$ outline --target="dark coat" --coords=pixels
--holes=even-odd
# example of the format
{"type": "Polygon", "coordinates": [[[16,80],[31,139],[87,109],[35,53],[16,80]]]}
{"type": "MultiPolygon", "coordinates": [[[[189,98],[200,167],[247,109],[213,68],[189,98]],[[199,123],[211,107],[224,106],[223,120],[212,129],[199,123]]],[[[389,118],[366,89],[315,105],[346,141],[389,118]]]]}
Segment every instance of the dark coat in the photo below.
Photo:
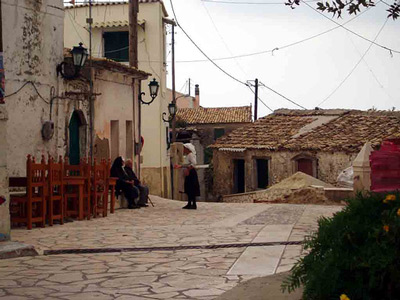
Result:
{"type": "Polygon", "coordinates": [[[131,198],[131,197],[136,198],[138,195],[137,189],[132,186],[132,184],[126,182],[126,181],[130,181],[133,179],[130,179],[128,175],[125,171],[122,164],[122,158],[118,157],[119,158],[116,158],[111,168],[110,173],[111,177],[116,177],[118,178],[116,184],[116,195],[118,195],[122,192],[123,192],[125,196],[131,198]]]}
{"type": "Polygon", "coordinates": [[[140,180],[139,180],[131,167],[125,166],[124,169],[126,173],[129,178],[129,180],[135,181],[134,182],[135,186],[139,186],[140,184],[140,180]]]}

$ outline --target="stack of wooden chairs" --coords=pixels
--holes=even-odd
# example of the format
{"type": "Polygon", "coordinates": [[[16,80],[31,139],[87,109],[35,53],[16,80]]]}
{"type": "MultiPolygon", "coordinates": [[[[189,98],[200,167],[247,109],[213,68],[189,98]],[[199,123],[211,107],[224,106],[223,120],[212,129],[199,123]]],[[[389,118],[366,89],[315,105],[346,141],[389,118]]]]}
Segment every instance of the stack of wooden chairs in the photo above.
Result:
{"type": "MultiPolygon", "coordinates": [[[[99,163],[95,158],[93,165],[86,158],[81,160],[79,165],[70,165],[67,158],[63,160],[61,156],[56,160],[49,156],[47,164],[43,155],[38,163],[33,156],[28,155],[26,164],[27,176],[23,180],[26,191],[24,195],[10,195],[10,202],[11,224],[22,224],[26,225],[27,229],[32,229],[34,224],[41,227],[52,226],[56,222],[62,225],[66,218],[73,218],[78,216],[79,208],[79,194],[75,186],[69,186],[64,182],[68,182],[67,177],[70,176],[79,177],[84,179],[83,195],[84,211],[84,217],[88,219],[100,216],[106,217],[108,210],[108,194],[110,189],[114,189],[116,180],[110,177],[110,168],[111,164],[110,160],[101,160],[99,163]]],[[[115,199],[112,192],[110,212],[114,212],[115,199]]],[[[13,186],[12,182],[19,178],[10,178],[10,187],[13,186]]]]}

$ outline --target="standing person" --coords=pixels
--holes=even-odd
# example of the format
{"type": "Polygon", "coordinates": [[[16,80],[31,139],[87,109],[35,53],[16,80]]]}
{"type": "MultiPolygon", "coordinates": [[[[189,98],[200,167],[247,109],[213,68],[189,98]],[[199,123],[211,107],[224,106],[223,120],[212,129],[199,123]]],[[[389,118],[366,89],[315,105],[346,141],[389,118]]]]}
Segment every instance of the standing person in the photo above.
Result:
{"type": "Polygon", "coordinates": [[[114,160],[110,172],[111,177],[117,177],[116,189],[116,193],[120,193],[121,190],[128,202],[128,209],[137,209],[141,207],[136,203],[135,204],[135,199],[137,199],[139,194],[139,189],[134,186],[134,182],[128,176],[124,169],[124,159],[120,156],[114,160]]]}
{"type": "Polygon", "coordinates": [[[133,170],[133,163],[131,159],[127,159],[125,163],[125,165],[124,169],[128,176],[134,183],[135,187],[139,188],[139,198],[138,205],[142,207],[147,207],[148,198],[149,192],[149,188],[145,185],[140,182],[133,170]]]}
{"type": "Polygon", "coordinates": [[[185,165],[178,165],[174,167],[178,168],[185,167],[184,176],[185,174],[184,187],[184,193],[186,193],[188,198],[188,202],[186,206],[183,207],[183,209],[197,209],[196,196],[200,196],[200,189],[197,172],[195,168],[197,162],[196,157],[196,153],[194,145],[190,143],[186,143],[184,145],[185,165]]]}

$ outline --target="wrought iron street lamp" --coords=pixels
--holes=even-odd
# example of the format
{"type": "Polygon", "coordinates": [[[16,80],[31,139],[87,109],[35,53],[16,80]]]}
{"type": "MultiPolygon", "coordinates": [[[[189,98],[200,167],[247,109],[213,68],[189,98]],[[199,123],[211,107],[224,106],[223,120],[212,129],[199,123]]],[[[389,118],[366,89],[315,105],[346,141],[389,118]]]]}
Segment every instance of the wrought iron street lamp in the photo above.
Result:
{"type": "Polygon", "coordinates": [[[162,118],[164,122],[168,122],[172,121],[175,117],[177,111],[176,106],[177,105],[173,102],[168,105],[169,117],[167,119],[163,116],[166,116],[166,113],[164,112],[163,111],[162,118]]]}
{"type": "Polygon", "coordinates": [[[141,102],[141,103],[149,105],[153,102],[156,97],[157,97],[159,88],[159,84],[154,77],[152,81],[148,84],[150,92],[150,98],[151,96],[152,100],[148,102],[144,101],[143,102],[142,96],[145,95],[145,92],[141,92],[139,95],[139,99],[141,102]]]}
{"type": "Polygon", "coordinates": [[[88,52],[86,48],[84,48],[82,43],[79,43],[79,46],[74,46],[72,50],[70,52],[72,55],[73,67],[74,69],[73,74],[66,74],[65,71],[65,67],[67,64],[65,61],[59,64],[56,69],[57,71],[57,75],[60,74],[63,78],[68,79],[73,79],[77,77],[78,76],[81,69],[84,65],[86,61],[88,56],[88,52]]]}

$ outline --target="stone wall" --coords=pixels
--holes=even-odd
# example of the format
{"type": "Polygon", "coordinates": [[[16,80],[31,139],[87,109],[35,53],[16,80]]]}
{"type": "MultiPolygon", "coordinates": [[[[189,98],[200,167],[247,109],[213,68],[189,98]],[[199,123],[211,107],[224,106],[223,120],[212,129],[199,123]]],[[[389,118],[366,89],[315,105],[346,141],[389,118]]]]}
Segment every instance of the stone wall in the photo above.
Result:
{"type": "Polygon", "coordinates": [[[26,154],[37,156],[50,154],[54,156],[65,153],[65,112],[62,101],[57,100],[53,101],[53,111],[52,120],[54,124],[54,137],[48,141],[44,141],[41,134],[42,124],[50,119],[50,94],[52,89],[57,96],[61,93],[63,88],[63,82],[56,74],[56,65],[63,61],[63,33],[64,11],[62,0],[2,0],[2,18],[3,32],[7,34],[3,41],[5,77],[5,94],[9,95],[19,90],[19,92],[5,99],[8,116],[7,132],[8,150],[8,168],[10,176],[24,176],[26,172],[26,154]]]}
{"type": "Polygon", "coordinates": [[[0,161],[0,241],[10,240],[10,227],[9,204],[8,186],[7,163],[7,142],[6,135],[7,115],[5,106],[0,104],[0,161]]]}
{"type": "Polygon", "coordinates": [[[234,193],[233,180],[234,182],[234,172],[233,159],[245,159],[245,192],[249,192],[257,190],[257,184],[255,159],[266,159],[269,161],[268,168],[269,179],[268,186],[275,184],[292,175],[296,172],[294,158],[299,155],[305,155],[316,158],[317,162],[317,178],[327,183],[336,184],[336,178],[342,170],[350,166],[353,159],[355,158],[356,154],[313,152],[293,152],[285,151],[273,152],[265,150],[249,150],[241,152],[221,151],[213,150],[214,178],[214,182],[213,191],[215,195],[226,195],[234,193]]]}

